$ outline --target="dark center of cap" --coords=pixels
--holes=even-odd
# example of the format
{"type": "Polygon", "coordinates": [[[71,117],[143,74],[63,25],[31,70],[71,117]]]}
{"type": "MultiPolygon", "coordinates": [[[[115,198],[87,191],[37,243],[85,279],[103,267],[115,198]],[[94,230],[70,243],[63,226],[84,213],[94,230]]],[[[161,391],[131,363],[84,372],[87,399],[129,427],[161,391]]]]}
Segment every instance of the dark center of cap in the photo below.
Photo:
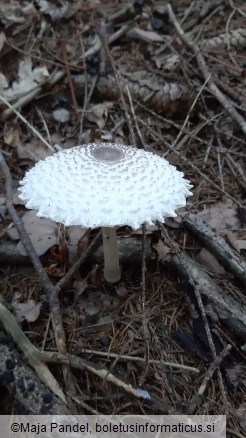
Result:
{"type": "Polygon", "coordinates": [[[99,146],[97,147],[91,151],[92,156],[97,160],[100,161],[104,161],[109,163],[113,163],[119,161],[124,158],[124,152],[119,149],[115,147],[103,146],[99,146]]]}

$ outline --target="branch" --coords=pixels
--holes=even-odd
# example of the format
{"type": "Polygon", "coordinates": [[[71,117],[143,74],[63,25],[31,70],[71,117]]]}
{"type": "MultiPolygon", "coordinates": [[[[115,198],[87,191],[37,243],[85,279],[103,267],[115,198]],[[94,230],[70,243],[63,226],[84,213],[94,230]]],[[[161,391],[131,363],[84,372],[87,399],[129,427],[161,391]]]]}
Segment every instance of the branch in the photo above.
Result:
{"type": "Polygon", "coordinates": [[[224,239],[216,234],[209,225],[208,225],[197,215],[189,213],[183,217],[184,224],[188,229],[188,230],[195,234],[204,244],[215,256],[221,264],[233,274],[246,287],[246,264],[240,256],[226,243],[224,239]]]}
{"type": "MultiPolygon", "coordinates": [[[[34,267],[38,275],[49,303],[53,328],[58,351],[62,353],[66,353],[66,345],[65,336],[60,309],[60,305],[57,294],[56,292],[35,251],[31,241],[25,229],[21,218],[19,217],[13,204],[13,198],[12,177],[9,169],[2,152],[0,150],[0,168],[2,171],[5,179],[6,201],[6,206],[10,216],[17,230],[26,252],[29,256],[34,267]]],[[[64,379],[67,391],[71,391],[72,387],[72,378],[69,367],[65,366],[64,365],[63,370],[64,379]]]]}
{"type": "Polygon", "coordinates": [[[246,306],[238,302],[231,296],[224,293],[222,288],[214,282],[199,264],[189,257],[188,253],[182,252],[177,254],[171,258],[171,262],[175,267],[183,278],[188,278],[191,283],[196,285],[199,288],[200,292],[213,302],[214,306],[214,310],[223,323],[231,328],[235,334],[245,342],[246,340],[246,306]]]}

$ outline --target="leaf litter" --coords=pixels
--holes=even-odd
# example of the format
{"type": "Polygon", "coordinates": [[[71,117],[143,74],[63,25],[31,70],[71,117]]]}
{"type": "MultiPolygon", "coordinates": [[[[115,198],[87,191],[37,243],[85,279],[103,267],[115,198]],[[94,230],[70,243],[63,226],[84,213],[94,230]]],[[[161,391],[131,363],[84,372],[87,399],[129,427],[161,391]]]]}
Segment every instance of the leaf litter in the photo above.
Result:
{"type": "MultiPolygon", "coordinates": [[[[135,2],[130,14],[121,14],[126,4],[96,1],[86,2],[64,2],[62,7],[51,1],[21,2],[13,1],[1,3],[0,74],[0,93],[14,103],[30,124],[54,145],[64,148],[90,141],[111,140],[130,144],[129,132],[117,84],[110,63],[102,49],[95,24],[103,15],[107,21],[106,31],[108,39],[116,38],[110,48],[111,54],[132,98],[126,101],[138,147],[146,147],[164,156],[183,171],[194,184],[194,196],[188,208],[200,215],[245,256],[245,228],[237,213],[238,203],[245,204],[245,194],[243,172],[245,168],[245,136],[235,122],[208,91],[192,51],[179,39],[168,18],[165,5],[158,6],[153,2],[135,2]],[[21,99],[37,88],[42,92],[23,104],[21,99]],[[61,78],[50,87],[48,83],[58,73],[61,78]],[[218,186],[235,199],[232,204],[218,186]],[[191,110],[194,92],[199,98],[191,110]],[[128,32],[125,26],[131,24],[135,32],[128,32]],[[79,74],[83,78],[79,86],[75,81],[79,74]],[[60,47],[64,43],[68,61],[60,47]],[[76,114],[74,98],[79,109],[76,114]]],[[[98,357],[98,367],[113,367],[114,374],[135,386],[140,384],[162,402],[167,402],[175,412],[185,411],[190,400],[196,394],[209,367],[203,360],[177,343],[174,335],[179,328],[190,333],[191,322],[177,276],[168,268],[169,246],[160,242],[156,247],[164,266],[156,259],[147,262],[145,300],[143,305],[141,277],[135,264],[122,266],[124,283],[115,289],[103,283],[100,274],[100,267],[84,266],[77,278],[61,291],[60,298],[69,351],[80,351],[84,349],[136,356],[159,360],[160,364],[144,364],[98,357]],[[193,364],[201,371],[197,378],[185,371],[175,371],[162,365],[164,360],[178,363],[193,364]],[[82,330],[83,324],[94,330],[90,333],[82,330]],[[143,331],[144,320],[148,332],[143,331]],[[100,325],[105,320],[108,324],[100,325]]],[[[236,46],[235,30],[242,28],[244,2],[237,0],[235,8],[222,2],[207,3],[203,9],[196,1],[187,7],[185,0],[178,0],[175,4],[177,19],[192,38],[204,44],[201,50],[209,69],[224,94],[244,115],[245,97],[245,68],[240,44],[236,46]],[[206,49],[205,40],[210,41],[217,35],[230,35],[233,29],[233,44],[216,52],[206,49]]],[[[46,349],[56,350],[52,329],[48,328],[47,340],[45,336],[49,312],[39,312],[42,291],[32,268],[9,266],[1,268],[1,293],[10,303],[16,290],[21,294],[16,305],[22,308],[20,318],[31,318],[32,342],[39,346],[46,340],[46,349]]],[[[11,113],[3,124],[4,152],[10,166],[16,187],[29,166],[48,155],[49,150],[36,139],[32,131],[11,113]]],[[[94,378],[88,373],[85,381],[78,381],[79,388],[93,407],[103,413],[157,412],[157,407],[140,400],[136,403],[121,391],[94,378]]],[[[36,218],[26,220],[28,230],[39,254],[51,256],[51,249],[64,244],[58,224],[36,222],[36,218]]],[[[239,434],[245,432],[243,393],[245,388],[231,389],[229,385],[225,387],[230,402],[228,424],[239,434]]],[[[197,408],[198,413],[221,413],[223,409],[217,371],[209,381],[203,398],[197,408]]],[[[182,229],[182,223],[176,222],[174,226],[167,227],[179,251],[185,250],[196,258],[198,245],[182,229]]],[[[234,282],[216,268],[212,273],[213,260],[207,255],[207,268],[214,280],[222,285],[226,294],[236,295],[243,303],[245,296],[244,291],[234,282]]],[[[241,364],[242,380],[245,373],[242,342],[229,330],[215,320],[225,345],[229,342],[236,347],[232,354],[233,360],[241,364]]],[[[70,264],[77,260],[79,253],[76,242],[81,241],[82,254],[91,239],[81,229],[71,231],[78,237],[69,239],[66,229],[65,244],[69,250],[70,264]]],[[[0,228],[5,229],[10,223],[7,212],[2,210],[0,228]]],[[[154,244],[161,239],[158,227],[150,232],[154,244]]],[[[0,183],[2,208],[5,202],[2,179],[0,183]]],[[[23,207],[15,197],[15,204],[19,213],[23,214],[23,207]]],[[[120,230],[130,239],[129,230],[120,230]]],[[[7,110],[1,102],[0,112],[7,110]]]]}

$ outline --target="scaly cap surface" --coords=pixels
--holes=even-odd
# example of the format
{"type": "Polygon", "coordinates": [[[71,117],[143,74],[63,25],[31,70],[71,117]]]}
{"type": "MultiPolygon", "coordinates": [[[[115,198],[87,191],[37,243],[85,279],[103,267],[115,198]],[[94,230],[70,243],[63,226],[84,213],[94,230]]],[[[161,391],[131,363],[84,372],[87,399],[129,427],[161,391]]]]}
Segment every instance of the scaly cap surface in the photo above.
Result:
{"type": "Polygon", "coordinates": [[[191,185],[175,167],[171,165],[164,159],[153,153],[131,147],[109,143],[99,143],[79,146],[59,152],[40,161],[29,171],[21,182],[20,193],[19,197],[25,202],[27,208],[36,209],[38,216],[48,218],[66,225],[79,225],[90,228],[105,226],[128,225],[135,229],[139,228],[142,223],[152,224],[156,220],[163,222],[166,217],[172,217],[176,216],[175,210],[186,205],[186,197],[192,195],[190,191],[191,185]]]}

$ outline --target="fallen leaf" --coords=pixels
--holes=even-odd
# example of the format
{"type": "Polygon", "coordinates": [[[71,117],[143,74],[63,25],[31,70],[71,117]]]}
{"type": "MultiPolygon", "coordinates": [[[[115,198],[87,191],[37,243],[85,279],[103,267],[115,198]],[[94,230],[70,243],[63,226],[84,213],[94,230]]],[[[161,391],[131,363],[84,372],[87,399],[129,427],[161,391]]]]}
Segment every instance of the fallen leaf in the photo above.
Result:
{"type": "MultiPolygon", "coordinates": [[[[45,253],[50,248],[57,244],[58,240],[57,239],[58,227],[57,223],[48,219],[38,217],[36,210],[30,210],[23,215],[22,219],[26,230],[33,244],[35,251],[39,256],[45,253]]],[[[70,264],[78,258],[78,244],[88,230],[79,226],[71,226],[67,228],[69,259],[70,264]]],[[[17,231],[14,227],[7,231],[8,236],[13,240],[19,240],[19,235],[17,231]]],[[[26,255],[26,253],[22,243],[20,241],[17,246],[17,247],[22,255],[26,255]]],[[[0,198],[0,203],[5,201],[5,197],[0,198]]],[[[21,203],[16,197],[16,203],[21,203]]]]}
{"type": "Polygon", "coordinates": [[[75,280],[73,284],[73,285],[75,291],[74,298],[74,302],[76,303],[78,299],[82,294],[84,291],[88,286],[88,284],[87,279],[84,279],[80,280],[75,280]]]}
{"type": "Polygon", "coordinates": [[[233,233],[229,231],[225,231],[222,235],[235,250],[239,253],[243,250],[246,250],[246,240],[238,239],[237,238],[234,233],[233,233]]]}
{"type": "Polygon", "coordinates": [[[170,55],[162,54],[158,56],[155,56],[155,58],[154,58],[157,68],[160,69],[167,71],[175,71],[180,65],[182,61],[182,59],[179,55],[175,54],[170,55]]]}
{"type": "MultiPolygon", "coordinates": [[[[43,254],[51,247],[57,243],[57,230],[58,228],[56,223],[48,219],[43,218],[39,218],[36,214],[36,210],[29,210],[22,218],[23,222],[26,230],[31,240],[33,245],[36,252],[39,256],[43,254]]],[[[17,246],[18,249],[22,255],[26,255],[26,252],[21,241],[17,246]]]]}
{"type": "Polygon", "coordinates": [[[6,133],[4,135],[4,140],[8,145],[15,146],[19,145],[21,143],[20,140],[20,129],[18,125],[12,125],[14,126],[9,126],[6,133]]]}
{"type": "Polygon", "coordinates": [[[223,267],[217,260],[213,255],[212,253],[207,250],[208,249],[203,248],[196,257],[196,260],[209,271],[219,275],[224,275],[226,271],[225,270],[223,267]]]}
{"type": "Polygon", "coordinates": [[[225,201],[216,203],[200,212],[198,214],[205,222],[217,231],[227,229],[231,229],[240,228],[240,224],[239,219],[237,213],[237,208],[230,199],[225,201]]]}
{"type": "Polygon", "coordinates": [[[99,128],[102,129],[105,125],[107,120],[108,114],[108,110],[113,107],[113,102],[106,102],[94,105],[90,105],[87,113],[86,114],[86,118],[90,121],[96,123],[99,128]]]}
{"type": "Polygon", "coordinates": [[[31,57],[27,56],[19,63],[18,75],[18,79],[11,84],[11,86],[6,89],[4,89],[3,96],[6,100],[12,101],[16,100],[28,93],[34,89],[36,89],[39,84],[43,84],[47,79],[49,77],[49,73],[46,67],[37,67],[33,68],[31,57]]]}
{"type": "MultiPolygon", "coordinates": [[[[69,260],[70,264],[73,264],[78,258],[79,248],[79,244],[85,235],[88,230],[88,229],[84,228],[80,226],[70,226],[66,228],[68,242],[69,260]]],[[[88,239],[85,239],[86,246],[85,244],[84,251],[86,248],[88,243],[88,239]]]]}
{"type": "Polygon", "coordinates": [[[162,262],[166,262],[168,258],[168,254],[171,252],[171,248],[164,244],[164,243],[160,238],[159,240],[155,245],[154,243],[153,248],[157,251],[158,255],[158,259],[162,262]]]}
{"type": "Polygon", "coordinates": [[[17,297],[15,296],[12,301],[12,307],[16,317],[17,322],[23,322],[21,321],[25,320],[29,322],[33,322],[37,320],[39,316],[42,303],[36,303],[32,300],[29,300],[23,303],[18,302],[17,297]]]}
{"type": "Polygon", "coordinates": [[[68,250],[67,246],[65,242],[61,242],[61,243],[53,245],[50,249],[49,256],[49,266],[45,267],[48,274],[56,277],[60,277],[64,276],[64,275],[67,270],[69,265],[68,260],[68,250]]]}
{"type": "Polygon", "coordinates": [[[41,141],[32,138],[32,142],[30,142],[23,144],[19,141],[17,145],[17,150],[18,158],[21,159],[28,159],[33,161],[36,162],[47,157],[47,156],[52,155],[52,151],[47,148],[41,141]]]}

